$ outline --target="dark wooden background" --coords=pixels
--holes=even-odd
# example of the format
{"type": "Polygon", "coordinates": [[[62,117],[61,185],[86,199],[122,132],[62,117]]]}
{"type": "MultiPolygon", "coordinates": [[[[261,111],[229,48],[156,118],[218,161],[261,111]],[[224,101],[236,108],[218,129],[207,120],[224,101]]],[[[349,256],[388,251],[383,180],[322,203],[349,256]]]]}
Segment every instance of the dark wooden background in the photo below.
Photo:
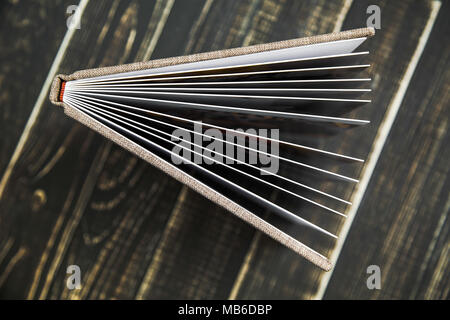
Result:
{"type": "MultiPolygon", "coordinates": [[[[44,83],[66,33],[66,9],[73,1],[10,1],[0,3],[0,297],[37,299],[232,298],[305,299],[315,298],[342,299],[448,299],[450,286],[449,197],[449,103],[450,3],[444,0],[436,18],[430,17],[434,4],[430,1],[319,0],[291,1],[257,0],[89,1],[82,15],[81,29],[76,31],[68,43],[57,72],[70,73],[75,70],[240,46],[324,33],[365,26],[369,4],[380,5],[382,27],[365,47],[371,51],[373,102],[353,115],[373,121],[370,126],[349,131],[320,143],[323,147],[365,158],[371,156],[372,144],[380,138],[379,128],[401,87],[427,24],[433,19],[434,26],[401,101],[401,105],[343,247],[308,236],[305,242],[316,243],[326,256],[339,255],[337,265],[330,277],[308,262],[171,178],[67,117],[61,110],[50,105],[44,83]],[[72,264],[80,265],[82,273],[82,289],[69,291],[66,287],[66,267],[72,264]],[[366,285],[368,265],[380,265],[382,278],[381,290],[369,290],[366,285]]],[[[343,230],[344,220],[329,220],[324,216],[315,220],[338,234],[343,230]]],[[[351,186],[330,186],[323,187],[351,199],[355,189],[351,186]]],[[[365,173],[364,165],[348,169],[354,174],[365,173]]]]}

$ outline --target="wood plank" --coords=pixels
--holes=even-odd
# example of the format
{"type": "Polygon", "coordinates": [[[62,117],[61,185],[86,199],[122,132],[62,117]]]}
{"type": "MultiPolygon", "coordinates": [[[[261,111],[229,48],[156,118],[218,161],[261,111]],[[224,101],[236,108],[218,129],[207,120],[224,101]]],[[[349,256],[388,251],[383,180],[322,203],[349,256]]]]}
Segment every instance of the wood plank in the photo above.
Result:
{"type": "Polygon", "coordinates": [[[0,61],[4,62],[0,66],[0,85],[2,94],[0,96],[0,134],[1,138],[0,149],[0,175],[4,173],[17,144],[35,102],[60,44],[67,29],[66,24],[66,8],[74,2],[67,0],[59,1],[35,1],[28,3],[21,1],[9,1],[1,4],[0,21],[0,61]]]}
{"type": "Polygon", "coordinates": [[[450,185],[448,159],[450,152],[450,146],[448,133],[450,72],[449,64],[450,48],[448,38],[450,30],[446,15],[450,8],[449,3],[444,1],[425,50],[412,80],[364,198],[324,297],[330,299],[449,299],[448,285],[450,280],[449,257],[449,191],[450,185]],[[381,272],[381,290],[369,290],[366,285],[367,276],[366,269],[369,265],[379,265],[381,272]]]}
{"type": "MultiPolygon", "coordinates": [[[[10,297],[46,298],[51,292],[53,280],[61,267],[61,261],[67,251],[68,244],[72,241],[74,232],[79,225],[96,180],[111,148],[110,144],[88,130],[68,119],[63,113],[46,102],[48,107],[43,108],[38,120],[10,179],[0,205],[1,239],[13,244],[7,252],[0,269],[4,270],[10,257],[14,255],[17,248],[25,248],[27,254],[14,267],[2,285],[2,292],[7,292],[10,297]]],[[[145,39],[147,27],[152,34],[155,28],[148,27],[150,17],[137,21],[137,14],[138,5],[136,1],[125,3],[102,1],[90,2],[80,25],[86,29],[76,34],[61,67],[61,72],[72,72],[80,66],[108,65],[132,60],[128,57],[133,50],[128,47],[130,37],[135,35],[136,42],[145,39]]],[[[141,9],[149,15],[153,12],[154,3],[139,3],[141,9]]],[[[152,18],[156,25],[160,18],[160,14],[152,18]]]]}
{"type": "MultiPolygon", "coordinates": [[[[318,145],[328,150],[336,151],[358,157],[365,158],[369,151],[387,106],[398,88],[398,82],[405,71],[417,45],[417,40],[427,21],[427,15],[417,15],[417,12],[430,12],[429,1],[405,1],[401,3],[364,1],[357,1],[352,4],[343,25],[343,30],[363,25],[366,19],[365,10],[371,4],[376,4],[380,6],[382,13],[382,29],[378,31],[376,35],[365,44],[365,48],[371,52],[371,71],[373,95],[372,103],[351,113],[354,117],[371,120],[370,126],[353,129],[326,140],[320,141],[318,145]]],[[[322,277],[324,273],[305,261],[296,259],[292,253],[271,242],[267,237],[261,236],[256,238],[247,264],[243,266],[240,280],[236,282],[232,296],[239,298],[311,298],[315,296],[322,277]]],[[[303,215],[319,225],[338,234],[344,219],[335,219],[313,208],[307,208],[303,215]]],[[[329,256],[334,247],[333,242],[308,232],[297,232],[298,237],[308,244],[329,256]]],[[[351,199],[354,186],[325,183],[320,188],[331,193],[340,195],[347,199],[351,199]]],[[[362,166],[347,166],[342,172],[351,176],[357,176],[362,166]]]]}

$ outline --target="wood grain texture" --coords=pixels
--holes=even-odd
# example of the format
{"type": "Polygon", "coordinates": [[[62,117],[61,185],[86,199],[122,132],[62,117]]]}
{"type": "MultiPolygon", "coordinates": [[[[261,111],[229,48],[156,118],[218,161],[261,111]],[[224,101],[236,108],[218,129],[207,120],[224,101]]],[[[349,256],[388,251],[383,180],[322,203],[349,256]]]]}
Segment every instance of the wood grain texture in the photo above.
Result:
{"type": "MultiPolygon", "coordinates": [[[[230,298],[309,298],[315,295],[323,273],[309,263],[194,192],[65,116],[62,111],[46,102],[16,164],[0,201],[0,297],[39,299],[230,298]],[[82,290],[68,290],[66,286],[66,266],[78,264],[82,271],[82,290]]],[[[350,115],[373,121],[371,126],[345,132],[340,136],[315,141],[317,146],[359,157],[366,156],[375,137],[378,126],[414,51],[430,10],[430,1],[354,1],[348,9],[348,1],[275,1],[271,0],[219,1],[90,1],[83,15],[81,27],[73,36],[58,72],[71,73],[75,70],[240,46],[332,32],[345,16],[343,29],[365,26],[367,5],[377,3],[382,8],[382,29],[365,46],[371,53],[374,102],[350,115]]],[[[379,297],[410,297],[409,287],[416,289],[414,297],[445,298],[448,293],[447,257],[448,253],[448,181],[432,175],[437,171],[445,176],[447,168],[442,152],[448,153],[446,127],[448,76],[445,65],[448,55],[447,43],[434,40],[427,52],[436,52],[432,59],[422,61],[421,70],[440,68],[441,72],[430,72],[421,79],[415,77],[404,104],[417,102],[414,108],[403,108],[378,168],[377,180],[384,176],[391,178],[390,190],[400,190],[402,198],[389,197],[383,181],[374,180],[371,194],[360,209],[364,214],[357,219],[327,293],[326,298],[378,297],[364,287],[366,263],[376,257],[387,263],[382,277],[387,290],[377,293],[379,297]],[[409,148],[402,144],[402,135],[429,145],[431,151],[409,148]],[[421,224],[427,228],[414,251],[408,234],[419,235],[421,224]],[[410,252],[412,260],[402,278],[398,277],[399,269],[410,252]],[[426,191],[428,202],[416,196],[425,187],[434,190],[426,191]],[[365,234],[380,237],[379,241],[359,240],[365,234]],[[427,171],[415,176],[411,168],[427,167],[427,171]],[[415,135],[409,134],[408,124],[416,126],[415,135]],[[401,172],[389,164],[396,162],[403,166],[401,172]],[[401,229],[405,216],[411,227],[401,229]],[[414,279],[420,264],[421,280],[414,279]],[[420,255],[429,251],[428,263],[420,255]],[[415,217],[409,215],[412,208],[418,210],[415,217]],[[387,223],[379,224],[378,215],[387,223]]],[[[305,218],[338,233],[343,221],[298,202],[290,205],[302,209],[305,218]]],[[[327,255],[333,250],[334,243],[307,231],[291,229],[298,238],[327,255]]],[[[353,191],[353,185],[323,183],[318,186],[349,199],[353,191]]],[[[343,167],[342,173],[358,176],[361,166],[343,167]]],[[[444,26],[434,29],[433,38],[448,34],[444,26]]],[[[274,192],[272,199],[287,206],[287,200],[274,192]]],[[[31,98],[21,113],[29,113],[35,100],[31,98]]],[[[273,222],[284,224],[279,219],[266,215],[273,222]]],[[[302,172],[292,172],[293,178],[299,177],[302,172]]]]}
{"type": "Polygon", "coordinates": [[[343,298],[366,299],[449,299],[450,269],[449,215],[450,201],[449,159],[450,151],[448,128],[449,124],[450,82],[450,27],[447,15],[450,9],[449,2],[444,2],[436,21],[425,51],[412,80],[370,184],[341,256],[327,290],[325,298],[336,299],[343,298]],[[382,274],[381,290],[368,290],[365,284],[367,277],[366,268],[370,265],[379,265],[382,274]]]}
{"type": "Polygon", "coordinates": [[[66,18],[66,9],[72,2],[68,0],[50,1],[3,1],[0,5],[0,105],[0,172],[3,173],[12,155],[45,79],[51,64],[67,29],[65,22],[66,18]]]}

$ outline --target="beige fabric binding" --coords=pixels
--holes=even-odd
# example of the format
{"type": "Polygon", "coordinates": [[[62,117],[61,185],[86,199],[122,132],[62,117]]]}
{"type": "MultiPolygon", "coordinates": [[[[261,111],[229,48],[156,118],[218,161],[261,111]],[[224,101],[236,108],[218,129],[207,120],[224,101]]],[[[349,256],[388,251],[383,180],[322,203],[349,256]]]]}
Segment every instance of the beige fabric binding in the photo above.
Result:
{"type": "Polygon", "coordinates": [[[186,174],[175,166],[148,151],[132,141],[76,109],[71,107],[63,102],[59,101],[59,97],[62,81],[68,81],[78,79],[88,78],[118,73],[148,69],[198,61],[228,57],[298,46],[341,40],[372,36],[376,33],[373,28],[362,28],[342,32],[283,41],[238,48],[196,54],[185,56],[161,59],[145,62],[140,62],[123,65],[77,71],[70,75],[57,75],[52,84],[49,98],[53,104],[64,107],[65,113],[69,116],[113,141],[193,189],[212,201],[225,208],[248,223],[299,254],[324,270],[329,271],[332,266],[328,259],[275,227],[238,204],[192,177],[186,174]]]}

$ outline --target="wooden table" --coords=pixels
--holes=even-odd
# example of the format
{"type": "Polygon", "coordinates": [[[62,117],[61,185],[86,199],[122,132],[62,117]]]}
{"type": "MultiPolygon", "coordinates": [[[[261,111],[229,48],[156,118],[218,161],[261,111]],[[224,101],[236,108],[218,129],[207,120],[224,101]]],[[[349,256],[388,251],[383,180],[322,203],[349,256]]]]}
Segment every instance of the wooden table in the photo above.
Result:
{"type": "Polygon", "coordinates": [[[38,299],[147,299],[154,298],[207,299],[245,298],[294,299],[324,298],[329,299],[448,299],[450,286],[449,195],[449,55],[450,51],[449,2],[349,0],[335,1],[212,0],[122,1],[82,1],[83,10],[80,30],[67,32],[65,10],[73,1],[11,1],[0,4],[0,143],[0,297],[38,299]],[[349,219],[335,219],[311,209],[308,213],[315,222],[340,235],[337,241],[319,239],[310,233],[295,235],[337,262],[333,272],[326,273],[163,173],[67,117],[47,100],[49,80],[54,72],[67,73],[80,69],[207,51],[319,34],[366,26],[366,8],[376,3],[381,9],[381,29],[364,47],[371,51],[373,102],[351,115],[372,121],[370,126],[349,131],[318,143],[322,147],[368,159],[364,165],[345,168],[347,173],[362,177],[359,186],[324,184],[323,188],[353,200],[353,209],[348,208],[349,219]],[[82,289],[67,290],[67,265],[79,264],[82,274],[82,289]],[[378,265],[381,270],[381,290],[369,290],[366,284],[368,265],[378,265]]]}

